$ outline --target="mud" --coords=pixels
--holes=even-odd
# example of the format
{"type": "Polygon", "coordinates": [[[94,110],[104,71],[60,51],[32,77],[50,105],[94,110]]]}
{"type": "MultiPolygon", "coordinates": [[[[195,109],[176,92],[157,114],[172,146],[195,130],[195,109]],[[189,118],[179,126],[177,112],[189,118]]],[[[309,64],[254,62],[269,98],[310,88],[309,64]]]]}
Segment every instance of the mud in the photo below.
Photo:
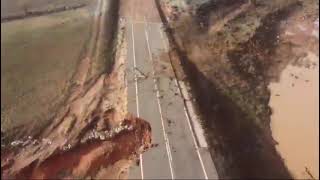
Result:
{"type": "MultiPolygon", "coordinates": [[[[285,41],[282,37],[284,32],[280,25],[287,21],[295,12],[305,11],[307,8],[299,1],[242,1],[231,5],[225,2],[211,1],[199,8],[177,12],[175,7],[171,7],[159,0],[158,7],[162,20],[166,25],[171,47],[171,59],[176,62],[174,66],[179,71],[186,76],[186,80],[191,84],[193,94],[196,98],[197,109],[202,118],[211,150],[211,154],[221,178],[279,178],[290,179],[292,176],[285,163],[275,147],[276,143],[272,136],[270,125],[271,108],[269,106],[270,93],[268,86],[271,81],[277,81],[283,69],[289,64],[305,55],[304,50],[297,50],[297,44],[290,41],[285,41]],[[216,15],[208,6],[215,8],[223,7],[216,15]]],[[[309,49],[315,49],[316,41],[310,41],[309,49]]],[[[311,13],[310,19],[315,18],[317,14],[311,13]]]]}
{"type": "MultiPolygon", "coordinates": [[[[317,24],[317,18],[312,12],[313,8],[305,8],[305,11],[298,11],[289,17],[286,24],[282,23],[280,25],[281,32],[280,37],[281,41],[289,42],[295,45],[294,52],[305,53],[302,57],[293,56],[291,62],[284,69],[281,73],[280,78],[269,84],[269,88],[271,92],[271,96],[269,104],[273,111],[271,118],[271,124],[272,134],[277,143],[277,150],[283,158],[288,168],[296,179],[319,179],[319,135],[319,53],[319,44],[318,40],[319,27],[317,24]],[[309,92],[303,94],[300,92],[309,92]]],[[[304,6],[311,6],[306,1],[304,6]]]]}
{"type": "Polygon", "coordinates": [[[319,57],[311,54],[309,54],[307,58],[311,61],[317,63],[316,67],[310,68],[295,66],[291,64],[287,66],[281,74],[279,82],[270,83],[269,87],[271,91],[270,105],[273,109],[273,113],[271,117],[271,123],[272,135],[278,144],[276,147],[280,154],[284,159],[288,168],[297,179],[308,179],[314,177],[313,179],[319,179],[319,152],[319,120],[319,93],[319,70],[318,61],[319,57]],[[300,93],[302,92],[309,92],[307,93],[300,93]]]}
{"type": "MultiPolygon", "coordinates": [[[[147,148],[151,147],[151,127],[147,122],[137,118],[129,117],[124,119],[122,124],[131,127],[117,133],[114,137],[103,140],[99,139],[94,141],[80,144],[67,150],[59,150],[41,162],[29,162],[30,164],[25,164],[31,156],[25,158],[20,152],[16,152],[15,156],[19,155],[18,158],[11,154],[2,154],[2,168],[2,178],[35,179],[60,178],[80,178],[89,177],[93,178],[100,177],[107,178],[112,177],[118,179],[123,174],[127,173],[127,169],[135,160],[137,155],[143,152],[147,148]],[[21,163],[26,165],[15,169],[21,163]],[[115,170],[110,171],[108,168],[115,168],[115,170]],[[19,164],[16,164],[18,160],[19,164]]],[[[29,146],[25,147],[25,151],[32,147],[29,146]]],[[[44,147],[36,147],[42,149],[47,149],[44,147]]]]}

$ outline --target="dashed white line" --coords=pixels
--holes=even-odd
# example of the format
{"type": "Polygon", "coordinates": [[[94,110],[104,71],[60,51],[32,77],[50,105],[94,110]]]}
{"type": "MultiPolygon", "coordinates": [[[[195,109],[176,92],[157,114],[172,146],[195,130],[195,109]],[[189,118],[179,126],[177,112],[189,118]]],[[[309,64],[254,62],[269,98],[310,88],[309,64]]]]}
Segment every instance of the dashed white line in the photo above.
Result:
{"type": "MultiPolygon", "coordinates": [[[[135,82],[136,98],[137,115],[139,117],[140,117],[139,108],[139,102],[138,91],[138,87],[137,76],[135,72],[134,74],[135,82]]],[[[134,69],[136,69],[137,68],[136,63],[135,46],[134,38],[133,21],[131,23],[132,27],[131,29],[132,33],[132,37],[133,49],[133,55],[134,65],[134,69]]],[[[143,160],[142,155],[141,153],[139,157],[140,161],[141,174],[141,178],[144,179],[143,166],[143,160]]]]}
{"type": "MultiPolygon", "coordinates": [[[[191,132],[192,137],[196,150],[201,166],[206,180],[208,177],[203,161],[200,153],[198,144],[190,122],[190,117],[187,110],[185,106],[184,105],[184,109],[187,120],[188,125],[191,132]]],[[[161,30],[161,28],[159,28],[160,33],[164,48],[166,49],[164,50],[168,50],[168,48],[165,43],[164,36],[161,30]]],[[[177,87],[177,88],[181,95],[183,95],[178,82],[175,76],[175,83],[177,87]]],[[[172,67],[172,62],[171,65],[172,67]]]]}
{"type": "MultiPolygon", "coordinates": [[[[158,87],[154,69],[153,64],[152,65],[152,71],[154,79],[155,89],[157,93],[157,98],[158,106],[160,114],[161,121],[163,133],[165,141],[168,158],[169,162],[169,166],[171,174],[172,179],[174,179],[174,173],[172,165],[172,156],[170,146],[170,142],[165,129],[163,117],[162,110],[160,102],[160,96],[159,89],[158,87]]],[[[150,61],[154,62],[153,61],[149,40],[148,29],[147,31],[148,23],[145,17],[144,18],[145,24],[147,27],[145,28],[145,32],[147,43],[149,55],[150,61]]]]}

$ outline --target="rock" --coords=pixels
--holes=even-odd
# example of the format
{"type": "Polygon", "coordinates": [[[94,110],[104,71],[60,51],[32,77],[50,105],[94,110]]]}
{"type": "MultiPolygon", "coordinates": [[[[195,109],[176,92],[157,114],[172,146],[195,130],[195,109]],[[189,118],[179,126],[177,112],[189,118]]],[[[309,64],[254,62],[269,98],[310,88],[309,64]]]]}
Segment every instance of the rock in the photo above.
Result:
{"type": "Polygon", "coordinates": [[[108,126],[107,125],[104,120],[99,120],[101,121],[98,121],[97,125],[97,129],[98,131],[102,131],[106,129],[107,129],[108,126]]]}
{"type": "Polygon", "coordinates": [[[43,137],[42,142],[43,142],[49,145],[53,144],[52,143],[50,139],[44,138],[43,137]]]}
{"type": "Polygon", "coordinates": [[[32,145],[38,144],[40,142],[37,140],[33,140],[32,143],[32,145]]]}
{"type": "Polygon", "coordinates": [[[153,145],[152,143],[151,148],[156,147],[158,147],[160,145],[156,143],[154,144],[153,145]]]}
{"type": "Polygon", "coordinates": [[[11,146],[18,146],[24,143],[24,142],[20,140],[16,140],[16,141],[11,142],[11,146]]]}
{"type": "Polygon", "coordinates": [[[102,134],[100,134],[100,140],[105,140],[107,138],[102,134]]]}
{"type": "Polygon", "coordinates": [[[99,136],[98,132],[94,131],[93,134],[94,139],[98,139],[99,137],[99,136]]]}

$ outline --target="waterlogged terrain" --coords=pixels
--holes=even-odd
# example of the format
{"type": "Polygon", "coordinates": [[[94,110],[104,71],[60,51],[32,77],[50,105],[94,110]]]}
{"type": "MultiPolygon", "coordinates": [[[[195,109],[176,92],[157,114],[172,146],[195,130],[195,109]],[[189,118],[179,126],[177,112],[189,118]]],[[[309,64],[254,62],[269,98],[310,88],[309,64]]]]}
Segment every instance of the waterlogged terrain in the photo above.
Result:
{"type": "Polygon", "coordinates": [[[283,33],[280,38],[296,45],[296,51],[301,51],[305,53],[302,57],[293,59],[289,65],[282,71],[278,81],[270,83],[269,87],[271,91],[270,103],[269,104],[272,108],[273,112],[271,118],[271,127],[273,136],[279,145],[276,146],[278,151],[281,155],[293,176],[298,179],[319,178],[319,88],[319,18],[315,17],[310,19],[304,18],[303,14],[298,12],[289,18],[286,27],[283,26],[283,33]]]}
{"type": "Polygon", "coordinates": [[[271,125],[273,137],[278,142],[277,149],[286,163],[289,169],[297,179],[305,179],[313,177],[317,179],[319,178],[319,114],[319,74],[318,57],[313,57],[312,61],[317,63],[315,69],[309,69],[288,65],[281,74],[279,82],[270,84],[271,94],[270,105],[273,110],[271,125]],[[299,79],[295,79],[296,75],[299,79]]]}
{"type": "Polygon", "coordinates": [[[168,31],[177,50],[177,60],[176,67],[191,85],[198,105],[198,110],[201,115],[211,149],[211,154],[221,178],[289,178],[306,179],[319,178],[318,144],[319,138],[319,104],[318,100],[319,96],[318,82],[319,64],[318,56],[319,46],[319,1],[288,1],[284,0],[256,1],[195,1],[184,1],[184,3],[172,0],[162,0],[163,10],[170,27],[168,31]]]}

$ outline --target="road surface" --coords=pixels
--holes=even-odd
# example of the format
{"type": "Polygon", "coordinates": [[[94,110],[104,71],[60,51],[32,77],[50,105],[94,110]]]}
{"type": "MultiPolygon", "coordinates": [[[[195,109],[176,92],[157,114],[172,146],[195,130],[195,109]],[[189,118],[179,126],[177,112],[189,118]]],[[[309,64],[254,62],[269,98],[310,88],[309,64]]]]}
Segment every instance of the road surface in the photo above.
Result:
{"type": "Polygon", "coordinates": [[[126,75],[128,91],[128,111],[146,120],[151,124],[152,130],[152,137],[153,143],[159,145],[140,156],[140,164],[131,168],[129,175],[129,179],[217,179],[218,176],[210,155],[205,145],[201,145],[194,130],[195,119],[190,115],[186,109],[191,107],[185,105],[183,99],[182,91],[175,77],[167,74],[174,74],[171,66],[165,71],[168,73],[161,73],[158,66],[164,59],[168,59],[168,41],[165,34],[162,29],[162,25],[154,0],[123,0],[120,9],[121,18],[125,19],[126,23],[127,57],[127,70],[126,75]]]}

